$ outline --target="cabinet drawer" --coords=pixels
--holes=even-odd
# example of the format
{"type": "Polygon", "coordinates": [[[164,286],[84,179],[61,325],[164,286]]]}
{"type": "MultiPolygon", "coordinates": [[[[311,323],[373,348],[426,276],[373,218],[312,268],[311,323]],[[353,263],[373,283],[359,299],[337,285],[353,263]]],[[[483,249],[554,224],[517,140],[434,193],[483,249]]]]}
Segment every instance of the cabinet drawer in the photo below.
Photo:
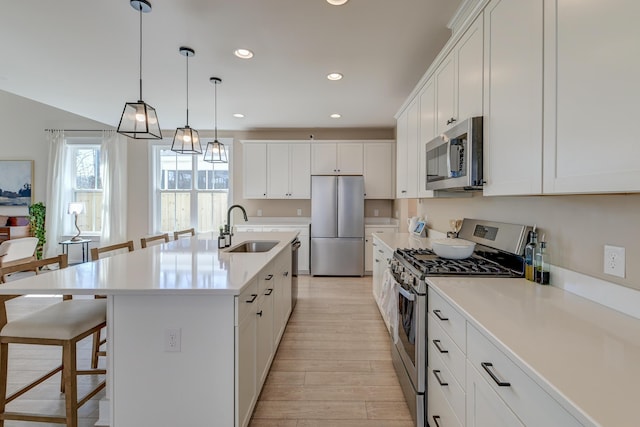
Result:
{"type": "Polygon", "coordinates": [[[523,422],[526,426],[546,426],[577,427],[582,425],[522,370],[508,357],[475,328],[469,324],[468,329],[468,358],[470,363],[490,385],[500,397],[523,422]],[[501,387],[497,382],[503,383],[501,387]]]}
{"type": "Polygon", "coordinates": [[[261,297],[265,295],[269,294],[273,291],[275,284],[276,279],[275,275],[276,259],[268,265],[268,267],[261,271],[258,276],[258,295],[261,297]],[[268,290],[271,289],[271,292],[268,290]]]}
{"type": "Polygon", "coordinates": [[[457,346],[461,349],[463,353],[466,353],[466,322],[463,316],[441,297],[431,288],[428,289],[428,312],[433,315],[436,322],[453,340],[457,346]]]}
{"type": "Polygon", "coordinates": [[[454,344],[452,339],[440,326],[436,317],[430,313],[427,320],[428,334],[427,334],[429,345],[428,350],[429,360],[432,360],[432,353],[437,354],[442,360],[462,387],[465,388],[465,374],[466,356],[458,346],[454,344]]]}
{"type": "MultiPolygon", "coordinates": [[[[437,353],[435,351],[431,351],[428,363],[428,377],[429,385],[440,389],[459,420],[464,424],[465,416],[465,393],[463,389],[437,353]]],[[[434,344],[430,344],[430,350],[435,350],[434,344]]]]}
{"type": "Polygon", "coordinates": [[[248,285],[244,291],[240,295],[235,298],[236,304],[236,319],[235,326],[239,325],[246,315],[252,312],[255,312],[255,308],[258,304],[258,280],[254,280],[251,284],[248,285]]]}
{"type": "Polygon", "coordinates": [[[427,420],[430,427],[463,427],[463,425],[448,402],[441,388],[434,376],[432,374],[428,377],[427,392],[427,420]]]}

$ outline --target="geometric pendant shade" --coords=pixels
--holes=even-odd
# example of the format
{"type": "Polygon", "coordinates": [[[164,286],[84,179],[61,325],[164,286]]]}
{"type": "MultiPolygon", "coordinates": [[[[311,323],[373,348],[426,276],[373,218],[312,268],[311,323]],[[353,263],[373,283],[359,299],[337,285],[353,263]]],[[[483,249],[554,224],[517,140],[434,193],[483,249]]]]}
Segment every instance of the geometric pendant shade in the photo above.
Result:
{"type": "Polygon", "coordinates": [[[198,131],[189,127],[189,70],[188,65],[189,57],[195,56],[195,51],[188,47],[179,47],[179,53],[186,57],[186,98],[187,102],[186,115],[186,126],[176,129],[171,149],[171,151],[183,154],[202,154],[202,148],[200,142],[198,131]]]}
{"type": "Polygon", "coordinates": [[[147,0],[130,0],[130,4],[135,10],[139,11],[140,17],[140,35],[139,48],[140,46],[139,81],[140,95],[138,101],[126,103],[118,126],[117,132],[135,139],[162,139],[160,127],[155,109],[142,100],[142,14],[151,12],[151,3],[147,0]]]}
{"type": "Polygon", "coordinates": [[[214,129],[215,127],[214,141],[208,143],[206,147],[203,160],[210,163],[228,163],[228,160],[224,144],[218,141],[217,134],[217,85],[223,81],[217,77],[211,77],[210,82],[214,84],[214,129]]]}

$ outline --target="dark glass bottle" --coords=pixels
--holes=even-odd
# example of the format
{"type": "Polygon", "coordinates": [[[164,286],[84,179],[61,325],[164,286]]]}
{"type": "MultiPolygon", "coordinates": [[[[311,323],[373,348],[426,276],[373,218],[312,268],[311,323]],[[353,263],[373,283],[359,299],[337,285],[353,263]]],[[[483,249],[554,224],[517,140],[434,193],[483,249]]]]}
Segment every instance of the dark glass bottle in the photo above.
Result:
{"type": "Polygon", "coordinates": [[[535,269],[534,265],[535,261],[535,255],[537,243],[537,234],[534,230],[530,234],[530,239],[528,243],[525,248],[525,278],[531,281],[535,281],[535,269]]]}

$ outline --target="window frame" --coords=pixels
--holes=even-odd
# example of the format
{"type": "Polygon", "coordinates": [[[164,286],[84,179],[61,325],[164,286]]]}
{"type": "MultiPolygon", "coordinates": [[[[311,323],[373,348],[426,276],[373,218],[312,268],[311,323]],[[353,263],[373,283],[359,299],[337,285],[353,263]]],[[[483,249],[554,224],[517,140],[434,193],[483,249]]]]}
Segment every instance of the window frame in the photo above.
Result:
{"type": "MultiPolygon", "coordinates": [[[[104,188],[82,189],[77,187],[77,167],[76,158],[78,150],[83,149],[92,149],[97,151],[98,170],[96,176],[96,185],[101,182],[104,165],[102,163],[102,137],[69,137],[65,136],[65,141],[67,148],[68,163],[71,167],[70,172],[71,185],[69,189],[69,202],[79,201],[77,197],[78,193],[101,193],[104,200],[104,188]]],[[[97,211],[93,208],[92,211],[94,216],[90,222],[93,226],[93,230],[82,230],[82,235],[87,236],[100,236],[102,224],[96,220],[97,211]]],[[[78,232],[75,227],[75,219],[73,215],[64,215],[68,217],[63,223],[63,227],[62,231],[64,235],[74,235],[78,232]]],[[[87,210],[78,216],[87,215],[87,210]]]]}
{"type": "MultiPolygon", "coordinates": [[[[197,155],[176,153],[176,156],[191,156],[191,189],[161,189],[160,183],[162,179],[162,175],[161,158],[160,154],[162,150],[170,150],[172,140],[163,140],[150,143],[149,156],[149,167],[151,172],[149,186],[149,234],[155,234],[172,230],[161,231],[161,225],[162,221],[161,214],[161,197],[163,193],[173,194],[184,193],[189,193],[190,197],[190,203],[189,226],[184,228],[194,227],[197,232],[217,231],[215,230],[203,230],[199,229],[198,217],[198,194],[227,193],[227,205],[228,207],[233,199],[233,179],[232,154],[233,138],[220,138],[219,141],[223,143],[227,151],[228,163],[228,190],[202,189],[197,188],[198,180],[198,158],[204,154],[197,155]]],[[[213,163],[211,169],[206,169],[213,171],[214,165],[213,163]]],[[[207,143],[203,141],[203,149],[207,143]]]]}

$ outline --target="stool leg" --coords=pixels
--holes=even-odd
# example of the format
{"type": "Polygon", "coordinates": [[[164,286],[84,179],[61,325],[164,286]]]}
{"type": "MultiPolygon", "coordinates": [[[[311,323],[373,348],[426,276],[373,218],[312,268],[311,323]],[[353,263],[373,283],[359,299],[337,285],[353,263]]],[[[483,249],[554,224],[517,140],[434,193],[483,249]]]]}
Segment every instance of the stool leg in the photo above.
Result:
{"type": "Polygon", "coordinates": [[[101,331],[99,330],[93,334],[92,340],[93,340],[92,346],[91,365],[92,369],[97,369],[98,365],[99,357],[98,355],[100,344],[101,331]]]}
{"type": "MultiPolygon", "coordinates": [[[[0,414],[5,414],[5,402],[7,394],[7,384],[8,362],[8,344],[2,343],[0,346],[0,414]]],[[[4,427],[4,420],[0,418],[0,427],[4,427]]]]}
{"type": "Polygon", "coordinates": [[[74,341],[66,341],[63,345],[63,364],[64,368],[62,373],[63,375],[65,386],[65,402],[67,427],[78,427],[77,411],[78,409],[77,392],[77,385],[76,346],[74,341]]]}

